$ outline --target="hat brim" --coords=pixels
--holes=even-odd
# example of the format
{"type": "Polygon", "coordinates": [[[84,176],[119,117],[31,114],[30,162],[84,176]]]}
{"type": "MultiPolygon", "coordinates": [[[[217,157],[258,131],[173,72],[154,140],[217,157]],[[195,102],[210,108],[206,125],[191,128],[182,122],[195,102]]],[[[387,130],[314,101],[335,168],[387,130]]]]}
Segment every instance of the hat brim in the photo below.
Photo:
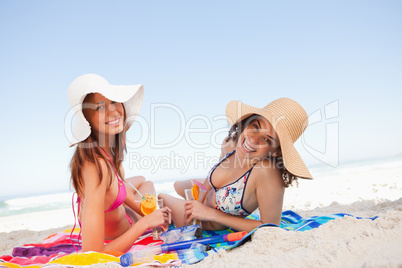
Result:
{"type": "Polygon", "coordinates": [[[292,140],[285,130],[281,126],[280,124],[276,124],[275,120],[279,120],[273,114],[266,110],[249,105],[243,103],[238,101],[232,101],[227,104],[226,110],[226,118],[230,125],[233,125],[250,116],[256,114],[262,116],[268,120],[276,131],[278,136],[285,168],[292,174],[300,178],[308,179],[312,179],[312,176],[309,171],[307,167],[294,146],[292,140]]]}
{"type": "Polygon", "coordinates": [[[134,122],[139,113],[143,100],[144,90],[142,84],[136,85],[109,85],[111,84],[93,89],[88,89],[84,92],[81,92],[81,97],[78,104],[71,108],[75,111],[76,119],[76,123],[72,131],[72,137],[68,138],[72,146],[86,139],[91,133],[91,128],[89,123],[84,116],[82,112],[82,104],[86,96],[91,93],[97,93],[101,94],[108,99],[112,101],[118,102],[123,104],[126,111],[126,117],[127,115],[126,124],[126,128],[129,129],[134,122]]]}

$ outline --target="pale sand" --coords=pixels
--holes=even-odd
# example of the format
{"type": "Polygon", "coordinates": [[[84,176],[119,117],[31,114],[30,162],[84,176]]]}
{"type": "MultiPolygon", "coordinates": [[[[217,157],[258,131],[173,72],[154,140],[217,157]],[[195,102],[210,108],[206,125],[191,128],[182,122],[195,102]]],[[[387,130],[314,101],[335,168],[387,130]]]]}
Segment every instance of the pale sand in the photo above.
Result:
{"type": "MultiPolygon", "coordinates": [[[[372,200],[368,201],[361,201],[348,205],[333,204],[327,207],[314,209],[308,213],[302,211],[298,211],[302,216],[317,215],[323,215],[342,211],[361,216],[380,216],[375,220],[358,220],[351,217],[347,217],[329,222],[314,230],[302,232],[285,231],[278,228],[263,228],[255,232],[252,237],[252,241],[248,242],[242,246],[229,251],[222,250],[217,254],[208,257],[199,263],[190,267],[402,267],[402,198],[395,201],[385,201],[378,203],[372,200]]],[[[40,242],[49,235],[65,229],[72,226],[63,226],[65,227],[40,231],[15,231],[8,233],[0,233],[0,255],[11,253],[13,247],[28,243],[40,242]]],[[[91,267],[117,267],[117,264],[92,265],[91,267]]]]}
{"type": "MultiPolygon", "coordinates": [[[[284,210],[291,209],[305,217],[323,215],[342,212],[358,216],[368,217],[379,216],[377,220],[358,220],[351,217],[347,217],[329,222],[316,229],[303,232],[286,231],[275,228],[263,228],[255,232],[252,237],[252,241],[230,251],[222,250],[217,254],[208,257],[201,262],[190,267],[402,267],[402,161],[387,164],[356,167],[345,172],[340,169],[330,170],[326,173],[322,173],[313,181],[300,181],[299,187],[293,187],[286,190],[284,210]]],[[[68,214],[68,219],[61,220],[59,224],[68,223],[64,227],[42,231],[15,231],[7,233],[0,233],[0,255],[11,253],[13,247],[29,243],[41,242],[47,236],[58,231],[71,227],[71,211],[57,212],[50,214],[41,211],[36,217],[41,216],[41,220],[57,217],[64,213],[68,214]]],[[[103,265],[94,265],[90,267],[117,267],[111,263],[103,265]]],[[[25,221],[28,219],[9,219],[9,225],[17,220],[25,221]]],[[[34,215],[29,217],[29,221],[36,220],[34,215]]]]}
{"type": "Polygon", "coordinates": [[[67,226],[40,231],[36,231],[24,230],[14,231],[7,233],[4,232],[0,233],[0,242],[1,240],[0,249],[0,255],[4,255],[11,254],[14,247],[21,246],[24,244],[33,243],[39,243],[43,241],[47,237],[52,234],[53,234],[72,227],[67,225],[67,226]]]}
{"type": "Polygon", "coordinates": [[[321,173],[319,177],[312,181],[301,180],[298,187],[292,187],[286,190],[284,210],[291,209],[304,217],[325,215],[342,212],[358,216],[367,217],[380,216],[375,220],[359,220],[351,217],[347,217],[329,222],[313,230],[302,232],[285,231],[277,228],[264,228],[257,231],[252,236],[252,241],[230,251],[221,250],[218,254],[209,256],[199,263],[190,267],[319,267],[402,267],[402,160],[379,164],[362,165],[349,168],[340,168],[321,173]]]}
{"type": "Polygon", "coordinates": [[[347,206],[333,205],[310,213],[315,214],[325,214],[343,211],[348,211],[354,214],[364,210],[367,216],[379,215],[377,220],[359,220],[351,217],[347,217],[329,222],[313,230],[301,232],[286,231],[278,228],[263,228],[255,232],[252,236],[252,241],[230,251],[221,250],[218,254],[210,256],[201,262],[190,267],[402,267],[402,198],[397,201],[378,203],[371,201],[363,201],[347,206]]]}
{"type": "Polygon", "coordinates": [[[10,232],[0,232],[0,255],[11,254],[13,248],[28,243],[38,243],[43,241],[43,239],[52,234],[64,230],[73,226],[74,217],[71,209],[62,209],[58,210],[54,210],[29,213],[21,215],[16,215],[4,217],[1,218],[0,229],[5,230],[14,230],[10,232]],[[25,230],[29,228],[31,230],[25,230]]]}

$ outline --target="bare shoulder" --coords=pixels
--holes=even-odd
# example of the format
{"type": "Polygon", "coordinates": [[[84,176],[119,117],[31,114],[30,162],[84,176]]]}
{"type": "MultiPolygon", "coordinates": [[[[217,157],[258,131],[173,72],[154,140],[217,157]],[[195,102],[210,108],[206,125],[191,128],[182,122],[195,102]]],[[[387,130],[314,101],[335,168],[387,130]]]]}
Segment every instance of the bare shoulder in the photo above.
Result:
{"type": "MultiPolygon", "coordinates": [[[[95,163],[93,162],[86,161],[83,165],[81,172],[82,175],[86,184],[93,184],[97,185],[101,181],[99,175],[100,177],[99,171],[95,163]]],[[[103,177],[107,176],[108,172],[108,168],[106,162],[102,159],[98,159],[99,166],[101,170],[102,174],[103,177]]],[[[102,180],[102,182],[106,181],[107,180],[102,180]]]]}
{"type": "Polygon", "coordinates": [[[252,172],[250,177],[259,178],[255,180],[257,184],[263,183],[265,185],[269,184],[271,186],[283,187],[282,170],[277,167],[273,161],[269,159],[264,159],[266,160],[261,161],[255,165],[252,172]]]}

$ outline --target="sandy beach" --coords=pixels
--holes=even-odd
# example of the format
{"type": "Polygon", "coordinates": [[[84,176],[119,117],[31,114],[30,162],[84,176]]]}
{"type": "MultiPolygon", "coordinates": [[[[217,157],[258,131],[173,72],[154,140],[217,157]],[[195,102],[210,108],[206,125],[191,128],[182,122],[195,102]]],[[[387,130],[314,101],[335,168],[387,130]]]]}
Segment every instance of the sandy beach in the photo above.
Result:
{"type": "MultiPolygon", "coordinates": [[[[287,231],[277,228],[262,228],[254,233],[251,242],[229,251],[222,250],[216,254],[206,258],[191,267],[372,267],[402,267],[402,160],[394,160],[383,163],[350,166],[346,168],[329,168],[320,172],[320,176],[312,181],[300,180],[299,185],[287,189],[285,199],[284,210],[291,209],[304,217],[326,215],[336,213],[348,213],[355,216],[366,217],[378,216],[377,220],[363,219],[357,219],[353,217],[346,217],[332,221],[310,231],[299,232],[287,231]]],[[[59,217],[61,227],[38,231],[19,230],[0,234],[1,245],[0,254],[10,254],[15,246],[42,241],[47,236],[61,230],[71,227],[71,211],[67,210],[40,212],[36,215],[29,216],[31,222],[40,217],[59,217]],[[63,219],[65,213],[69,216],[63,219]]],[[[23,223],[28,220],[9,216],[9,224],[23,223]]],[[[104,264],[91,267],[116,267],[116,264],[104,264]]]]}
{"type": "MultiPolygon", "coordinates": [[[[51,261],[69,263],[62,267],[74,268],[89,255],[90,261],[81,263],[108,262],[85,267],[122,267],[114,257],[104,254],[71,254],[75,249],[61,232],[74,227],[75,221],[72,206],[77,205],[71,183],[71,173],[77,163],[83,181],[98,179],[81,172],[88,163],[76,161],[82,148],[97,152],[96,146],[107,150],[117,146],[117,139],[124,142],[124,156],[113,149],[112,158],[124,161],[115,165],[126,177],[141,176],[154,183],[156,193],[174,194],[174,180],[207,178],[212,168],[232,144],[226,138],[238,136],[235,150],[244,149],[233,170],[222,171],[217,186],[227,173],[227,185],[235,196],[242,188],[229,183],[237,179],[231,176],[264,154],[282,159],[288,171],[296,174],[303,166],[291,148],[291,141],[314,180],[300,180],[285,190],[282,211],[290,210],[304,218],[342,213],[351,215],[324,223],[315,229],[304,231],[287,231],[283,228],[263,227],[253,232],[251,241],[232,249],[212,253],[191,267],[246,268],[250,267],[343,268],[402,268],[402,125],[398,119],[402,114],[402,0],[380,1],[349,0],[326,1],[95,1],[10,1],[0,0],[0,75],[2,128],[0,135],[0,268],[9,260],[9,268],[17,264],[46,263],[44,268],[61,267],[51,261]],[[243,112],[262,115],[266,120],[248,125],[233,125],[237,119],[245,119],[243,112]],[[305,111],[309,120],[296,104],[271,103],[282,98],[294,99],[305,111]],[[102,93],[101,101],[94,101],[95,107],[88,103],[87,93],[102,93]],[[83,83],[71,83],[85,73],[92,77],[83,83]],[[25,244],[40,244],[53,234],[58,234],[44,243],[30,248],[25,244]],[[293,122],[304,120],[299,126],[293,122]]],[[[258,197],[262,209],[274,206],[279,215],[278,199],[259,186],[258,197]]],[[[155,241],[150,239],[136,243],[149,245],[155,241]]],[[[264,179],[252,173],[260,186],[264,179]]],[[[253,205],[254,199],[243,195],[244,199],[253,205]]],[[[104,194],[116,193],[115,189],[108,189],[104,194]]]]}
{"type": "Polygon", "coordinates": [[[311,211],[307,213],[300,212],[301,215],[314,214],[325,214],[340,211],[347,211],[357,215],[379,215],[378,220],[364,220],[347,217],[332,221],[314,230],[302,232],[295,232],[287,231],[277,228],[263,228],[255,232],[252,237],[252,241],[230,251],[221,250],[218,254],[209,257],[193,267],[319,267],[401,267],[402,263],[402,199],[395,201],[386,201],[378,203],[374,201],[362,201],[346,206],[341,206],[337,204],[311,211]],[[231,264],[229,260],[236,260],[235,265],[231,264]]]}

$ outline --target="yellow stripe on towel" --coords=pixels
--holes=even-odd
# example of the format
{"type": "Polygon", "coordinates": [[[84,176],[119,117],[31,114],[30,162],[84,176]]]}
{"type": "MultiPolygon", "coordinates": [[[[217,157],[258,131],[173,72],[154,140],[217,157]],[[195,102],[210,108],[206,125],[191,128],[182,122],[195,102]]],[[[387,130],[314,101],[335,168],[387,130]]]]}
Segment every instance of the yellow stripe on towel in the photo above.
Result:
{"type": "Polygon", "coordinates": [[[74,253],[60,258],[50,262],[49,263],[53,263],[67,265],[90,265],[98,263],[116,262],[120,263],[120,259],[116,257],[106,254],[95,252],[87,252],[85,253],[74,253]]]}
{"type": "Polygon", "coordinates": [[[6,262],[1,263],[0,261],[0,263],[2,267],[17,268],[21,268],[22,266],[12,263],[6,262]]]}
{"type": "MultiPolygon", "coordinates": [[[[71,232],[73,228],[68,228],[70,229],[63,230],[62,233],[71,233],[71,232]]],[[[73,230],[75,231],[73,232],[78,234],[80,232],[80,228],[77,228],[77,227],[73,230]]]]}
{"type": "Polygon", "coordinates": [[[157,261],[158,261],[163,264],[164,263],[168,262],[170,260],[177,260],[179,259],[177,253],[173,253],[169,254],[155,255],[154,256],[154,260],[157,261]]]}

